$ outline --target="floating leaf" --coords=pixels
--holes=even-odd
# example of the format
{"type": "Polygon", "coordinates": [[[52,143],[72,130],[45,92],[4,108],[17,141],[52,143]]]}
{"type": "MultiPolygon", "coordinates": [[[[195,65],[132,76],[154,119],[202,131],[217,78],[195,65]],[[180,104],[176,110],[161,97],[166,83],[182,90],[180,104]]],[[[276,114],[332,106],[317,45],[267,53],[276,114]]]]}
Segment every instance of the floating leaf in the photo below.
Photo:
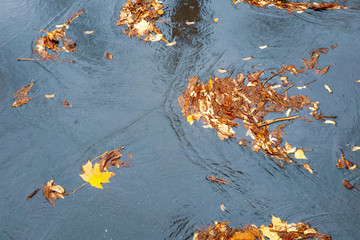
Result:
{"type": "Polygon", "coordinates": [[[343,182],[343,186],[348,189],[351,189],[356,188],[352,185],[351,185],[349,181],[345,180],[343,182]]]}
{"type": "Polygon", "coordinates": [[[221,203],[220,207],[223,212],[224,210],[225,212],[226,208],[223,203],[222,205],[221,203]]]}
{"type": "Polygon", "coordinates": [[[55,94],[50,94],[52,95],[45,95],[45,98],[49,99],[50,98],[54,98],[55,96],[55,94]]]}
{"type": "Polygon", "coordinates": [[[107,52],[106,53],[106,58],[110,60],[113,60],[113,55],[107,52]]]}
{"type": "Polygon", "coordinates": [[[335,44],[331,46],[331,49],[333,49],[337,47],[338,45],[339,44],[335,44]]]}
{"type": "Polygon", "coordinates": [[[329,91],[329,93],[333,93],[333,92],[327,84],[324,85],[325,89],[329,91]]]}
{"type": "Polygon", "coordinates": [[[168,43],[167,42],[167,46],[172,46],[176,44],[177,42],[175,40],[174,42],[168,43]]]}
{"type": "Polygon", "coordinates": [[[67,100],[63,100],[62,102],[63,106],[68,107],[72,107],[72,103],[71,105],[67,100]]]}
{"type": "Polygon", "coordinates": [[[191,25],[195,24],[195,22],[191,22],[187,21],[186,22],[187,25],[191,25]]]}
{"type": "Polygon", "coordinates": [[[325,120],[325,122],[323,123],[327,124],[331,124],[336,125],[337,123],[335,121],[331,120],[325,120]]]}
{"type": "Polygon", "coordinates": [[[219,20],[220,19],[216,18],[212,20],[215,22],[218,22],[219,20]]]}
{"type": "Polygon", "coordinates": [[[317,69],[319,68],[314,69],[314,72],[319,75],[321,75],[325,74],[328,70],[330,66],[329,64],[327,67],[326,65],[326,67],[322,69],[317,69]]]}
{"type": "Polygon", "coordinates": [[[12,107],[19,107],[23,105],[24,104],[28,104],[28,102],[33,98],[27,97],[27,95],[29,91],[32,87],[34,83],[32,83],[19,89],[14,93],[13,98],[15,98],[15,100],[13,104],[12,103],[12,107]]]}
{"type": "Polygon", "coordinates": [[[268,47],[268,45],[262,45],[264,46],[259,46],[260,49],[264,49],[268,47]]]}
{"type": "Polygon", "coordinates": [[[220,68],[218,69],[217,69],[219,73],[224,73],[228,72],[228,70],[220,68]]]}
{"type": "Polygon", "coordinates": [[[345,168],[350,170],[354,170],[357,166],[358,165],[355,165],[351,162],[345,159],[345,158],[344,154],[341,154],[341,158],[337,160],[337,162],[336,166],[341,169],[341,168],[345,168]]]}
{"type": "Polygon", "coordinates": [[[301,149],[297,149],[295,153],[295,158],[298,159],[307,159],[307,157],[305,155],[303,150],[301,149]]]}
{"type": "Polygon", "coordinates": [[[352,151],[355,151],[360,150],[360,146],[354,146],[352,149],[352,151]]]}
{"type": "Polygon", "coordinates": [[[222,184],[228,184],[228,183],[232,184],[232,182],[227,181],[220,178],[218,178],[214,176],[209,176],[205,178],[208,180],[222,184]]]}
{"type": "Polygon", "coordinates": [[[95,163],[94,167],[92,167],[92,164],[89,160],[82,168],[82,174],[79,174],[79,175],[85,182],[89,182],[94,187],[103,189],[101,183],[107,183],[109,182],[109,178],[114,176],[115,174],[107,171],[101,172],[99,168],[100,164],[99,163],[95,163]]]}
{"type": "Polygon", "coordinates": [[[58,200],[56,199],[60,198],[64,199],[64,196],[70,194],[65,193],[65,189],[59,185],[54,185],[54,181],[52,180],[49,182],[44,186],[42,186],[43,193],[46,199],[54,206],[55,206],[53,200],[58,200]]]}
{"type": "Polygon", "coordinates": [[[150,35],[149,40],[150,41],[154,41],[152,42],[159,41],[163,38],[163,34],[158,34],[154,35],[150,35]]]}
{"type": "Polygon", "coordinates": [[[89,35],[90,34],[94,33],[94,31],[85,31],[85,34],[89,35]]]}
{"type": "Polygon", "coordinates": [[[303,167],[307,170],[312,174],[313,174],[313,170],[311,169],[309,164],[303,164],[303,167]]]}
{"type": "Polygon", "coordinates": [[[133,165],[129,162],[125,162],[120,160],[122,154],[120,150],[122,148],[108,152],[107,151],[98,157],[100,157],[100,158],[99,162],[100,166],[99,168],[102,173],[103,169],[108,170],[108,168],[115,166],[118,168],[121,166],[122,167],[128,167],[133,165]]]}
{"type": "Polygon", "coordinates": [[[242,59],[245,61],[247,61],[252,59],[252,56],[250,56],[242,59]]]}

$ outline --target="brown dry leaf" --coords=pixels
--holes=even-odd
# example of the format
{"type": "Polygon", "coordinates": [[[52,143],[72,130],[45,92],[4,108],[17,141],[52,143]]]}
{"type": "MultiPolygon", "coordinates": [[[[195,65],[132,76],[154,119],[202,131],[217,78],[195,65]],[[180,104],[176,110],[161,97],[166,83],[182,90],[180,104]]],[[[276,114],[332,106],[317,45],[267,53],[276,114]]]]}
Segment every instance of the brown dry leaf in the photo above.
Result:
{"type": "Polygon", "coordinates": [[[352,151],[355,151],[360,150],[360,146],[354,146],[352,149],[352,151]]]}
{"type": "Polygon", "coordinates": [[[247,61],[252,59],[252,56],[250,56],[242,59],[245,61],[247,61]]]}
{"type": "Polygon", "coordinates": [[[50,94],[52,95],[45,95],[45,98],[49,99],[50,98],[54,98],[55,96],[55,94],[50,94]]]}
{"type": "Polygon", "coordinates": [[[218,69],[217,69],[219,73],[224,73],[228,72],[228,70],[220,68],[218,69]]]}
{"type": "Polygon", "coordinates": [[[108,168],[115,166],[115,167],[119,168],[120,166],[123,167],[127,167],[132,166],[131,162],[125,162],[121,160],[120,159],[122,155],[120,149],[116,149],[118,150],[115,150],[108,152],[107,151],[100,156],[99,165],[100,163],[100,171],[103,171],[103,169],[108,170],[108,168]]]}
{"type": "Polygon", "coordinates": [[[329,64],[327,67],[326,65],[326,67],[322,69],[317,69],[319,68],[314,69],[314,72],[319,75],[321,75],[325,74],[328,70],[330,66],[329,64]]]}
{"type": "Polygon", "coordinates": [[[65,189],[59,185],[54,185],[54,181],[52,180],[49,182],[44,186],[42,186],[43,193],[46,199],[54,206],[55,206],[53,200],[57,200],[59,198],[64,198],[65,195],[70,195],[66,193],[65,194],[65,189]]]}
{"type": "Polygon", "coordinates": [[[127,157],[129,157],[131,160],[133,158],[133,154],[129,154],[128,152],[127,157]]]}
{"type": "Polygon", "coordinates": [[[309,164],[303,164],[303,167],[307,170],[312,174],[313,174],[313,170],[311,169],[309,164]]]}
{"type": "Polygon", "coordinates": [[[223,203],[222,205],[221,203],[220,208],[223,212],[224,210],[225,212],[226,208],[223,203]]]}
{"type": "Polygon", "coordinates": [[[301,149],[297,149],[295,153],[295,158],[298,159],[307,159],[307,157],[305,155],[303,150],[301,149]]]}
{"type": "Polygon", "coordinates": [[[12,107],[19,107],[23,105],[24,104],[28,104],[28,102],[33,98],[27,97],[27,95],[29,91],[32,87],[34,83],[32,83],[19,89],[14,93],[13,98],[15,98],[15,100],[13,104],[12,103],[12,107]]]}
{"type": "Polygon", "coordinates": [[[341,154],[341,158],[337,160],[337,162],[336,166],[341,169],[341,168],[345,168],[350,170],[354,170],[357,166],[358,165],[355,165],[351,162],[345,159],[345,158],[344,154],[341,154]]]}
{"type": "Polygon", "coordinates": [[[41,189],[39,188],[38,188],[35,190],[27,196],[27,199],[31,199],[33,196],[37,194],[37,192],[41,189]]]}
{"type": "Polygon", "coordinates": [[[94,33],[93,29],[92,31],[85,31],[85,34],[89,35],[90,34],[94,33]]]}
{"type": "Polygon", "coordinates": [[[107,52],[106,53],[106,58],[110,60],[113,60],[113,55],[107,52]]]}
{"type": "Polygon", "coordinates": [[[331,49],[333,49],[337,47],[338,45],[339,44],[335,44],[331,46],[331,49]]]}
{"type": "Polygon", "coordinates": [[[97,188],[103,189],[102,185],[100,184],[104,183],[108,183],[109,182],[109,178],[113,177],[115,174],[111,172],[105,171],[100,171],[100,165],[99,163],[95,163],[93,168],[92,164],[89,160],[82,168],[82,174],[78,175],[86,182],[88,182],[93,186],[97,188]]]}
{"type": "Polygon", "coordinates": [[[356,188],[352,185],[351,185],[349,181],[345,180],[343,182],[343,186],[348,189],[351,189],[356,188]]]}
{"type": "Polygon", "coordinates": [[[71,105],[67,100],[63,100],[62,103],[63,106],[68,107],[72,107],[72,103],[71,105]]]}
{"type": "Polygon", "coordinates": [[[220,178],[218,178],[214,176],[209,176],[205,178],[208,180],[222,184],[232,184],[232,182],[224,180],[220,178]]]}

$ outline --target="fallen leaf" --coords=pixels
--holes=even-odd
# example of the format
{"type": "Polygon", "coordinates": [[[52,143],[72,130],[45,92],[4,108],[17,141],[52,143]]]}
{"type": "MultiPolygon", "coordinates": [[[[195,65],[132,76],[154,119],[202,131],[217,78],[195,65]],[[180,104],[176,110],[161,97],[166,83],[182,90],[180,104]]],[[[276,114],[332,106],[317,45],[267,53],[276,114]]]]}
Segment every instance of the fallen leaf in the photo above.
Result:
{"type": "Polygon", "coordinates": [[[195,22],[191,22],[187,21],[186,22],[187,25],[191,25],[195,24],[195,22]]]}
{"type": "Polygon", "coordinates": [[[100,172],[99,167],[99,163],[95,163],[94,167],[92,167],[92,164],[89,160],[82,168],[82,174],[79,174],[80,177],[86,182],[88,182],[93,186],[97,188],[103,189],[101,183],[107,183],[109,182],[109,178],[114,176],[115,174],[111,172],[106,171],[102,172],[100,172]]]}
{"type": "Polygon", "coordinates": [[[212,20],[215,22],[218,22],[219,20],[220,19],[216,18],[212,20]]]}
{"type": "Polygon", "coordinates": [[[222,205],[221,203],[220,207],[223,212],[224,210],[225,212],[226,208],[223,203],[222,205]]]}
{"type": "Polygon", "coordinates": [[[333,93],[333,92],[330,87],[326,84],[324,85],[325,89],[329,91],[329,93],[333,93]]]}
{"type": "Polygon", "coordinates": [[[85,31],[85,34],[89,35],[90,34],[94,33],[94,31],[85,31]]]}
{"type": "Polygon", "coordinates": [[[176,41],[169,43],[167,43],[167,46],[172,46],[176,44],[176,41]]]}
{"type": "Polygon", "coordinates": [[[341,168],[345,168],[350,170],[354,170],[357,166],[358,165],[355,165],[351,162],[345,159],[345,158],[344,154],[341,154],[341,158],[337,160],[337,162],[336,166],[341,169],[341,168]]]}
{"type": "Polygon", "coordinates": [[[357,80],[358,83],[360,83],[360,80],[357,80]]]}
{"type": "Polygon", "coordinates": [[[242,59],[245,61],[253,59],[252,58],[252,56],[250,56],[242,59]]]}
{"type": "Polygon", "coordinates": [[[54,185],[54,181],[52,180],[51,180],[44,186],[42,186],[43,193],[46,199],[54,206],[55,206],[53,200],[58,200],[56,199],[60,198],[64,199],[64,196],[70,194],[65,193],[65,189],[59,185],[54,185]]]}
{"type": "Polygon", "coordinates": [[[295,153],[295,158],[298,159],[307,159],[307,157],[305,155],[303,150],[301,149],[297,149],[295,153]]]}
{"type": "Polygon", "coordinates": [[[303,167],[308,170],[311,174],[313,174],[313,170],[310,168],[309,164],[303,164],[303,167]]]}
{"type": "Polygon", "coordinates": [[[68,107],[72,107],[72,103],[71,105],[67,100],[63,100],[62,102],[63,106],[68,107]]]}
{"type": "Polygon", "coordinates": [[[113,60],[113,55],[107,52],[106,53],[106,58],[110,60],[113,60]]]}
{"type": "Polygon", "coordinates": [[[27,95],[29,91],[32,87],[34,83],[32,83],[19,89],[14,93],[13,98],[15,98],[15,100],[13,104],[12,103],[12,107],[19,107],[23,105],[24,104],[28,104],[28,102],[33,98],[27,97],[27,95]]]}
{"type": "Polygon", "coordinates": [[[290,114],[292,110],[293,109],[289,108],[286,113],[286,115],[288,118],[290,114]]]}
{"type": "Polygon", "coordinates": [[[314,69],[314,71],[315,73],[319,75],[321,75],[325,74],[328,70],[330,66],[330,65],[326,66],[325,68],[321,69],[316,69],[318,68],[314,69]]]}
{"type": "Polygon", "coordinates": [[[348,189],[351,189],[356,188],[352,185],[351,185],[349,181],[345,180],[343,182],[343,186],[348,189]]]}
{"type": "Polygon", "coordinates": [[[339,44],[335,44],[331,46],[331,49],[333,49],[337,47],[338,45],[339,44]]]}
{"type": "Polygon", "coordinates": [[[220,178],[218,178],[214,176],[209,176],[205,178],[208,180],[222,184],[228,184],[228,183],[232,184],[232,182],[227,181],[220,178]]]}
{"type": "Polygon", "coordinates": [[[50,98],[54,98],[55,96],[55,94],[50,94],[52,95],[45,95],[45,98],[49,99],[50,98]]]}
{"type": "Polygon", "coordinates": [[[100,157],[99,164],[100,164],[99,169],[101,173],[104,169],[107,170],[108,170],[108,168],[115,166],[118,168],[121,166],[122,167],[128,167],[132,166],[131,162],[125,162],[120,160],[122,154],[120,150],[121,149],[119,149],[108,152],[106,150],[106,152],[99,156],[100,157]]]}
{"type": "Polygon", "coordinates": [[[224,69],[218,68],[220,69],[217,69],[219,73],[225,73],[229,71],[224,69]]]}
{"type": "Polygon", "coordinates": [[[27,199],[31,199],[33,196],[37,194],[37,192],[41,189],[39,188],[38,188],[35,190],[27,196],[27,199]]]}
{"type": "Polygon", "coordinates": [[[264,46],[259,46],[260,49],[264,49],[268,47],[268,45],[262,45],[264,46]]]}
{"type": "Polygon", "coordinates": [[[323,123],[327,124],[331,124],[336,125],[337,123],[335,121],[331,120],[325,120],[325,122],[323,123]]]}
{"type": "Polygon", "coordinates": [[[150,34],[149,37],[149,41],[156,42],[154,41],[159,41],[163,38],[163,34],[158,34],[154,35],[150,34]]]}
{"type": "Polygon", "coordinates": [[[297,149],[296,147],[292,147],[288,142],[286,142],[284,148],[285,146],[285,149],[288,154],[295,153],[297,149]]]}
{"type": "Polygon", "coordinates": [[[355,151],[360,150],[360,146],[354,146],[352,149],[352,151],[355,151]]]}

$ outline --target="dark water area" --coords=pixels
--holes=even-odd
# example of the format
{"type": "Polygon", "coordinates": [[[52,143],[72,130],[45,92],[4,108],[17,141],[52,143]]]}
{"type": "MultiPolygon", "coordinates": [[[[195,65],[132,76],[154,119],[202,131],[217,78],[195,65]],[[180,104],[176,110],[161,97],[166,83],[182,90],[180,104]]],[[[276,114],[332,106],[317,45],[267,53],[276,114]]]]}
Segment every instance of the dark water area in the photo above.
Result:
{"type": "MultiPolygon", "coordinates": [[[[110,1],[2,0],[0,19],[0,185],[0,239],[191,239],[196,229],[216,221],[229,221],[232,228],[250,223],[260,226],[270,224],[272,214],[289,222],[308,222],[320,232],[331,235],[333,239],[358,239],[360,223],[360,191],[344,189],[342,180],[348,180],[360,190],[360,176],[358,168],[353,171],[337,169],[335,165],[342,151],[353,164],[360,164],[360,152],[352,152],[352,147],[360,144],[360,84],[356,82],[360,77],[360,1],[342,1],[338,3],[354,9],[327,11],[309,11],[289,14],[273,7],[263,9],[244,4],[231,5],[232,1],[207,1],[203,0],[169,1],[163,18],[172,22],[157,24],[167,39],[178,43],[170,47],[161,42],[146,43],[126,36],[116,24],[120,10],[126,1],[110,1]],[[329,47],[335,44],[339,46],[319,58],[319,66],[331,65],[327,74],[320,76],[310,72],[292,79],[295,83],[317,81],[304,90],[290,89],[288,94],[306,94],[311,100],[321,102],[320,108],[325,115],[337,115],[337,127],[318,122],[295,121],[286,128],[285,140],[295,146],[314,149],[306,154],[314,174],[291,163],[282,168],[264,154],[253,152],[250,148],[238,146],[235,140],[220,141],[213,129],[204,129],[201,122],[190,125],[182,115],[177,99],[192,76],[196,75],[204,82],[212,75],[223,77],[227,76],[217,72],[218,67],[245,73],[267,68],[280,68],[284,63],[302,67],[301,59],[308,58],[310,52],[321,47],[329,47]],[[133,163],[132,167],[115,169],[116,176],[103,185],[103,190],[86,185],[74,194],[56,201],[53,208],[40,193],[29,200],[24,199],[29,193],[52,179],[70,192],[84,182],[78,175],[87,160],[125,145],[124,154],[133,153],[134,159],[122,158],[133,163]],[[64,62],[17,62],[17,58],[35,57],[32,50],[39,33],[34,28],[52,30],[83,7],[87,12],[71,23],[66,35],[77,42],[78,48],[74,53],[62,53],[59,58],[76,60],[75,64],[64,62]],[[36,82],[28,94],[33,100],[19,108],[12,108],[14,91],[32,82],[36,82]],[[205,179],[210,174],[234,183],[221,185],[205,179]],[[73,108],[66,108],[60,103],[65,99],[72,104],[73,108]],[[105,51],[115,56],[113,61],[105,59],[105,51]],[[47,99],[43,95],[55,93],[55,98],[47,99]],[[324,87],[327,83],[334,92],[330,94],[324,87]],[[242,61],[247,56],[254,56],[251,61],[242,61]],[[196,21],[195,25],[187,25],[185,21],[196,21]],[[220,204],[226,205],[226,211],[221,211],[220,204]],[[258,48],[265,44],[270,46],[265,49],[258,48]],[[89,30],[95,31],[90,35],[84,34],[89,30]],[[264,65],[251,68],[255,63],[264,65]]],[[[243,132],[241,125],[236,132],[243,132]]]]}

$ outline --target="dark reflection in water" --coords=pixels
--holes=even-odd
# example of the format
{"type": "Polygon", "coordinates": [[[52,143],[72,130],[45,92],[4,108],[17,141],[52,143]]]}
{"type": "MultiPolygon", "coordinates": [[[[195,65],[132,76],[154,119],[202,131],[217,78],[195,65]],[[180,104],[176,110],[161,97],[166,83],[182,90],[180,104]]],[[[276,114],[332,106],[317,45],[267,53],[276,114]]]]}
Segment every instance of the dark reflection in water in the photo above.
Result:
{"type": "MultiPolygon", "coordinates": [[[[359,192],[346,190],[342,185],[344,178],[359,188],[360,178],[358,171],[337,170],[335,164],[340,155],[340,148],[356,165],[359,155],[350,148],[360,144],[359,130],[359,85],[356,81],[360,75],[358,64],[360,17],[357,9],[290,14],[270,7],[265,10],[244,4],[231,5],[231,1],[174,1],[169,3],[164,18],[172,23],[158,23],[168,40],[177,40],[177,45],[169,47],[162,43],[146,43],[126,37],[115,23],[124,1],[36,1],[2,1],[2,13],[0,17],[0,142],[0,185],[2,192],[0,199],[0,239],[190,239],[197,228],[215,221],[230,221],[231,226],[236,227],[251,223],[258,225],[269,224],[272,214],[290,222],[309,222],[320,231],[330,235],[335,239],[357,239],[359,224],[359,192]],[[289,90],[289,94],[307,94],[312,100],[321,102],[321,108],[324,113],[338,116],[336,127],[317,122],[294,121],[286,130],[285,140],[296,146],[315,149],[306,154],[315,173],[311,175],[301,167],[293,165],[282,168],[262,154],[240,146],[234,140],[220,141],[213,130],[203,128],[201,121],[190,126],[181,113],[177,100],[191,76],[198,75],[204,82],[212,75],[225,77],[216,70],[222,67],[237,72],[250,72],[265,68],[277,68],[284,64],[302,65],[301,59],[307,57],[312,50],[321,47],[329,47],[335,43],[339,46],[320,57],[319,65],[331,65],[329,72],[321,77],[312,73],[291,79],[297,83],[317,80],[311,87],[300,92],[294,88],[289,90]],[[25,200],[26,195],[52,178],[69,192],[83,183],[79,175],[82,163],[105,152],[125,145],[124,153],[134,153],[133,167],[115,170],[116,175],[101,190],[86,186],[73,195],[57,201],[55,209],[39,194],[30,200],[25,200]],[[76,60],[77,64],[46,62],[17,62],[16,58],[32,56],[32,48],[39,35],[33,28],[52,29],[83,7],[87,12],[72,23],[67,33],[79,44],[75,53],[63,53],[60,58],[76,60]],[[29,104],[20,108],[11,108],[13,92],[31,82],[36,82],[28,95],[33,98],[29,104]],[[234,183],[222,185],[204,179],[211,174],[234,183]],[[60,102],[65,99],[74,105],[65,109],[60,102]],[[105,51],[115,56],[113,62],[105,59],[105,51]],[[330,95],[324,88],[326,82],[335,92],[330,95]],[[44,94],[56,94],[54,99],[45,99],[44,94]],[[262,51],[258,47],[266,44],[270,46],[262,51]],[[247,56],[254,56],[251,61],[242,61],[247,56]],[[90,36],[83,33],[89,30],[95,30],[90,36]],[[220,204],[226,205],[226,211],[221,211],[220,204]],[[218,23],[213,23],[213,18],[220,18],[218,23]],[[264,65],[251,68],[257,62],[264,65]]],[[[245,132],[240,125],[237,134],[245,132]]],[[[341,5],[351,4],[342,0],[341,5]]]]}

